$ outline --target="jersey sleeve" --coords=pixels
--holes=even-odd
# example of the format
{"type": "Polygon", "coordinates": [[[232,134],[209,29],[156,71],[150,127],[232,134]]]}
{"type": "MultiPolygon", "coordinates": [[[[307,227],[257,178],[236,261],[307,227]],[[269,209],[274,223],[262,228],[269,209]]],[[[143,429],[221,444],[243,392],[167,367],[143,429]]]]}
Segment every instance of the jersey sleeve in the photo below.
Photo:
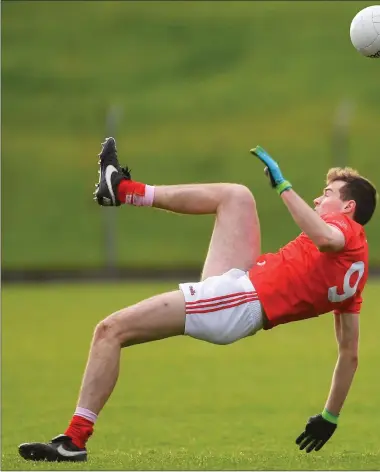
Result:
{"type": "Polygon", "coordinates": [[[334,310],[334,314],[338,315],[339,314],[349,313],[356,314],[360,314],[362,302],[362,297],[360,294],[356,294],[347,306],[334,310]]]}
{"type": "Polygon", "coordinates": [[[345,216],[338,214],[334,214],[336,215],[328,215],[324,217],[323,218],[326,223],[337,228],[338,229],[343,233],[345,240],[345,248],[347,247],[347,243],[351,238],[353,234],[353,230],[348,220],[345,216]]]}

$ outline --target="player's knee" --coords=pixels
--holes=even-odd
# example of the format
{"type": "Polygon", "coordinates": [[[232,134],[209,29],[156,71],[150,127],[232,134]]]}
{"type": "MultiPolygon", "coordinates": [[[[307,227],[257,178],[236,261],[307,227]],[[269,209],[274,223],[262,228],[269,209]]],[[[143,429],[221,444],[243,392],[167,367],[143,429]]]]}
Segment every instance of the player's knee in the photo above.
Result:
{"type": "Polygon", "coordinates": [[[99,341],[109,337],[111,334],[111,323],[107,320],[109,319],[105,319],[100,322],[99,322],[95,328],[94,335],[94,339],[95,341],[99,341]]]}
{"type": "Polygon", "coordinates": [[[102,340],[107,340],[111,342],[116,342],[122,346],[129,344],[134,344],[136,336],[136,330],[133,325],[133,320],[129,315],[130,313],[128,308],[127,308],[109,316],[103,320],[96,326],[94,338],[95,342],[102,340]]]}
{"type": "Polygon", "coordinates": [[[110,315],[110,316],[106,318],[99,323],[98,324],[95,329],[94,337],[95,341],[98,341],[107,339],[112,340],[112,339],[117,340],[119,339],[121,330],[120,321],[114,315],[110,315]]]}
{"type": "Polygon", "coordinates": [[[232,184],[232,188],[230,190],[230,198],[234,198],[239,201],[240,204],[250,205],[251,206],[255,206],[256,204],[254,197],[250,189],[247,187],[243,185],[239,184],[232,184]]]}

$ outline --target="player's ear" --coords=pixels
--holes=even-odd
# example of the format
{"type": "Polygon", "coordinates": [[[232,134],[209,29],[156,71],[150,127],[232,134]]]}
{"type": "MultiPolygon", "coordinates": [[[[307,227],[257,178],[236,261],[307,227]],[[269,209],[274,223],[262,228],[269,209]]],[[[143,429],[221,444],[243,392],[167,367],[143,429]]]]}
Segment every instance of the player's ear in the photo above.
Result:
{"type": "Polygon", "coordinates": [[[349,200],[345,202],[344,201],[344,205],[343,209],[344,213],[350,213],[354,214],[356,209],[356,202],[353,200],[349,200]]]}

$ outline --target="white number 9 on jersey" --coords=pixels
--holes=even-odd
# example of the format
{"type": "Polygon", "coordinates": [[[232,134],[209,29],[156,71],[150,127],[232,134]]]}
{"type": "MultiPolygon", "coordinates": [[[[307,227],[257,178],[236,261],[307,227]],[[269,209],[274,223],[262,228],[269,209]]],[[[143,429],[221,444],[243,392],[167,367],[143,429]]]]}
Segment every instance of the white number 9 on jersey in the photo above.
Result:
{"type": "Polygon", "coordinates": [[[343,285],[343,293],[338,294],[338,286],[328,288],[328,300],[331,302],[341,302],[353,296],[356,292],[359,282],[363,275],[365,267],[364,262],[359,261],[354,263],[353,263],[346,273],[344,278],[343,285]],[[358,277],[353,287],[350,286],[350,279],[352,275],[358,271],[358,277]]]}

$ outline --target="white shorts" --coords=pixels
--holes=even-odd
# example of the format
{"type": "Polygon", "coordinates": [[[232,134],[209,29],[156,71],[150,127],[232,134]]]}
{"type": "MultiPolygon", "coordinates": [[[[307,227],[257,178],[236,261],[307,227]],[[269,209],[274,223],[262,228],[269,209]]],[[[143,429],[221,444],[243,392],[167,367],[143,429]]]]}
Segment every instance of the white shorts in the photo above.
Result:
{"type": "Polygon", "coordinates": [[[256,292],[246,272],[239,269],[232,269],[222,275],[210,277],[203,281],[194,283],[185,283],[178,285],[185,297],[186,307],[185,335],[216,344],[230,344],[240,339],[254,334],[263,327],[263,314],[261,305],[256,292]]]}

